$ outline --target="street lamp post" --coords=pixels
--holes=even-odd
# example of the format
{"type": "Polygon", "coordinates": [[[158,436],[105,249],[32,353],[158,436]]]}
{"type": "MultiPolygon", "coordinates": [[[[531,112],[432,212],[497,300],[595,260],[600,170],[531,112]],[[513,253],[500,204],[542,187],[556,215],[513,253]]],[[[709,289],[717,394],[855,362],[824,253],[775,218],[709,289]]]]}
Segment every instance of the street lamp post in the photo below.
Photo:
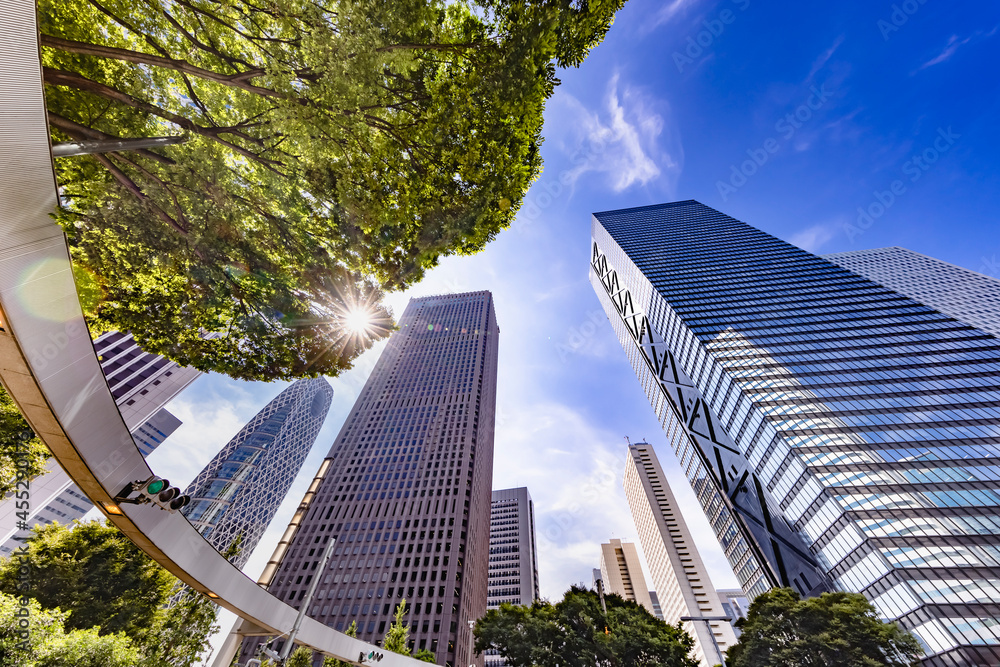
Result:
{"type": "Polygon", "coordinates": [[[695,617],[689,616],[685,616],[678,619],[681,621],[704,621],[708,627],[709,632],[712,638],[712,641],[720,661],[721,667],[726,667],[724,656],[712,630],[711,621],[720,621],[731,622],[732,618],[728,616],[699,616],[695,617]]]}

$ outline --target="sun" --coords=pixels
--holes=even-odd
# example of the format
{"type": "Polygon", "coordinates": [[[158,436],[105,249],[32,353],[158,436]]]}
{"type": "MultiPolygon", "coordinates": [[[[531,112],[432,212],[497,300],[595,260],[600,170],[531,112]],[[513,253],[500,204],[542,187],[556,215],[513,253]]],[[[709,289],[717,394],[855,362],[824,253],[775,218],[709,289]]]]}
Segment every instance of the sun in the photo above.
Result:
{"type": "Polygon", "coordinates": [[[352,333],[359,334],[366,333],[373,322],[373,315],[371,311],[365,309],[353,308],[346,313],[343,319],[346,326],[352,333]]]}

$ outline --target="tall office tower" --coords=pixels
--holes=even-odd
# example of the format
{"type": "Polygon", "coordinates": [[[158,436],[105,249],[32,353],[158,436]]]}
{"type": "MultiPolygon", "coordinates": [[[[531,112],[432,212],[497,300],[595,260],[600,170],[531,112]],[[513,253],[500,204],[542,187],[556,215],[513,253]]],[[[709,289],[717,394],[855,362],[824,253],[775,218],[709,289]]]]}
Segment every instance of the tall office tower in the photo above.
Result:
{"type": "Polygon", "coordinates": [[[851,271],[922,303],[942,313],[996,336],[1000,336],[1000,280],[900,247],[889,247],[829,254],[822,257],[851,271]]]}
{"type": "Polygon", "coordinates": [[[1000,540],[1000,431],[1000,344],[993,335],[693,201],[594,214],[591,280],[744,590],[752,598],[770,586],[791,585],[806,594],[831,587],[864,593],[885,615],[915,633],[926,646],[925,665],[998,664],[1000,655],[1000,565],[995,546],[1000,540]]]}
{"type": "MultiPolygon", "coordinates": [[[[398,604],[405,598],[413,648],[434,651],[438,664],[456,667],[483,663],[482,657],[473,655],[470,624],[486,612],[492,468],[499,331],[489,291],[411,299],[319,472],[313,493],[305,499],[294,522],[261,579],[275,596],[293,605],[299,604],[314,576],[322,577],[308,615],[342,632],[357,621],[358,637],[370,642],[381,641],[398,604]],[[330,537],[338,540],[326,572],[314,571],[330,537]]],[[[248,638],[241,647],[240,662],[253,657],[261,640],[248,638]]]]}
{"type": "Polygon", "coordinates": [[[742,632],[735,624],[740,618],[746,618],[749,607],[749,601],[745,593],[742,589],[720,589],[715,592],[721,600],[723,609],[726,616],[730,617],[733,630],[737,639],[741,636],[742,632]]]}
{"type": "Polygon", "coordinates": [[[655,591],[649,591],[649,594],[653,608],[653,613],[656,618],[663,620],[664,618],[658,596],[655,591]]]}
{"type": "MultiPolygon", "coordinates": [[[[162,407],[202,374],[200,370],[181,366],[160,356],[145,352],[136,344],[131,335],[113,331],[102,335],[94,341],[95,350],[124,421],[143,455],[147,455],[180,425],[180,421],[162,407]]],[[[28,527],[58,521],[64,525],[83,517],[93,506],[53,458],[46,465],[47,473],[32,483],[28,527]]],[[[14,538],[27,536],[26,531],[18,529],[17,510],[12,499],[0,502],[0,556],[6,556],[22,542],[14,538]]]]}
{"type": "MultiPolygon", "coordinates": [[[[721,617],[726,615],[695,543],[652,447],[646,443],[630,444],[623,481],[627,498],[657,594],[664,620],[672,626],[685,617],[721,617]]],[[[705,667],[724,663],[724,651],[737,642],[730,623],[725,621],[684,621],[684,627],[695,639],[694,657],[705,667]]]]}
{"type": "Polygon", "coordinates": [[[635,544],[612,538],[609,542],[601,545],[601,555],[600,572],[606,594],[616,594],[625,599],[641,605],[655,616],[655,611],[635,544]]]}
{"type": "MultiPolygon", "coordinates": [[[[487,609],[497,609],[504,603],[529,606],[540,597],[539,590],[533,502],[526,487],[492,490],[489,557],[487,609]]],[[[488,650],[484,656],[486,667],[503,667],[507,663],[496,651],[488,650]]]]}
{"type": "Polygon", "coordinates": [[[491,505],[487,609],[496,609],[504,602],[516,605],[531,605],[539,596],[537,557],[533,501],[526,487],[493,490],[491,505]]]}
{"type": "Polygon", "coordinates": [[[94,341],[94,346],[112,394],[127,426],[132,432],[157,412],[176,395],[203,373],[195,368],[179,366],[176,362],[142,350],[129,333],[112,331],[103,334],[94,341]]]}
{"type": "Polygon", "coordinates": [[[239,538],[239,553],[230,559],[239,569],[244,566],[273,517],[313,446],[331,406],[333,390],[324,378],[299,380],[285,389],[246,424],[195,478],[184,492],[192,498],[190,504],[182,510],[194,527],[222,554],[239,538]]]}

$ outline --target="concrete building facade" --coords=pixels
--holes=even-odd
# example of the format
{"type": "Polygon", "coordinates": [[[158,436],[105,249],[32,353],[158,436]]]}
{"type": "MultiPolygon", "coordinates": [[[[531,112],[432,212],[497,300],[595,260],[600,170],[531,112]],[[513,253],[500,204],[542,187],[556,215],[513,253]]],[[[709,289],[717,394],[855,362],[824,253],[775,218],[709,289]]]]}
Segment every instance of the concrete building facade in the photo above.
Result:
{"type": "MultiPolygon", "coordinates": [[[[629,446],[623,483],[628,501],[657,595],[663,618],[668,624],[676,624],[684,617],[722,617],[726,613],[654,451],[648,443],[637,443],[629,446]]],[[[712,667],[723,662],[725,651],[737,641],[729,621],[684,621],[684,629],[695,638],[694,656],[705,667],[712,667]]]]}
{"type": "Polygon", "coordinates": [[[612,539],[608,543],[601,544],[601,555],[600,572],[606,594],[616,594],[627,600],[640,604],[652,614],[656,613],[642,568],[640,557],[634,543],[623,541],[619,539],[612,539]]]}
{"type": "MultiPolygon", "coordinates": [[[[412,648],[434,652],[438,664],[456,667],[483,663],[483,657],[473,655],[470,623],[486,613],[494,434],[499,329],[489,291],[418,298],[411,300],[322,465],[315,494],[300,507],[301,521],[274,557],[268,590],[291,605],[299,604],[313,578],[321,578],[308,615],[342,632],[356,620],[359,639],[381,642],[398,606],[405,598],[412,648]],[[326,571],[316,571],[323,549],[330,538],[338,541],[326,571]]],[[[253,657],[261,640],[247,638],[238,657],[241,663],[253,657]]]]}

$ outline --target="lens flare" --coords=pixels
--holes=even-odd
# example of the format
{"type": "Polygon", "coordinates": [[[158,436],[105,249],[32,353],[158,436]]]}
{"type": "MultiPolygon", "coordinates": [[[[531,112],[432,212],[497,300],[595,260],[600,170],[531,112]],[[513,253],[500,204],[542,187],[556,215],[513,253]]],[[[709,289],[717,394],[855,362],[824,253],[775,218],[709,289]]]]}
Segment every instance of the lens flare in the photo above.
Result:
{"type": "Polygon", "coordinates": [[[372,323],[372,315],[371,311],[356,308],[348,311],[344,317],[344,322],[347,328],[354,333],[358,334],[365,333],[372,323]]]}

